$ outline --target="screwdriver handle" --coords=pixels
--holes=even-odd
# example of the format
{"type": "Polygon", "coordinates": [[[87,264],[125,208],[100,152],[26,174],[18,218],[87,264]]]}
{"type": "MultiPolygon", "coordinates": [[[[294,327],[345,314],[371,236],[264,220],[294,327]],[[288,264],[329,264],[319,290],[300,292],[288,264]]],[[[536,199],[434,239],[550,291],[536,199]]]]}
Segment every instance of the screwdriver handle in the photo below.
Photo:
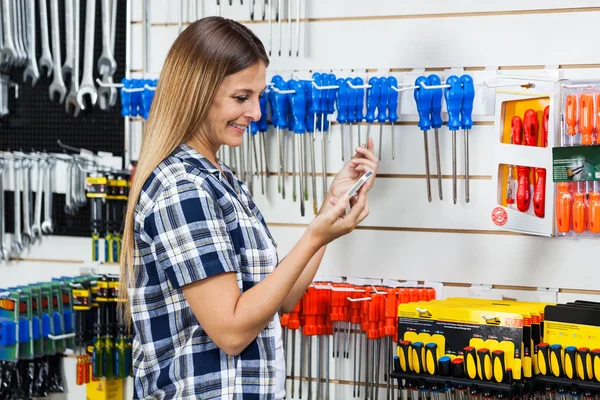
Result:
{"type": "Polygon", "coordinates": [[[460,119],[460,112],[462,105],[463,91],[460,79],[457,76],[453,75],[446,78],[446,85],[450,85],[450,87],[444,90],[444,97],[445,97],[448,115],[448,128],[452,131],[459,130],[461,126],[460,119]]]}
{"type": "Polygon", "coordinates": [[[452,376],[455,378],[461,379],[465,377],[465,363],[463,358],[456,358],[450,362],[452,362],[452,376]]]}
{"type": "Polygon", "coordinates": [[[544,218],[545,214],[545,196],[546,174],[546,169],[542,168],[536,168],[535,171],[537,175],[537,179],[534,190],[533,202],[535,215],[540,218],[544,218]]]}
{"type": "Polygon", "coordinates": [[[516,169],[518,169],[518,186],[516,198],[517,198],[517,207],[519,211],[523,212],[527,212],[529,208],[531,199],[529,174],[530,176],[530,167],[520,166],[516,169]]]}
{"type": "Polygon", "coordinates": [[[404,340],[399,343],[398,348],[398,354],[401,368],[403,372],[410,372],[413,370],[412,365],[413,356],[412,353],[412,345],[410,341],[404,340]]]}
{"type": "MultiPolygon", "coordinates": [[[[287,121],[287,117],[289,105],[289,95],[279,93],[273,90],[272,92],[275,106],[273,110],[273,124],[278,128],[283,129],[287,129],[288,125],[287,121]]],[[[273,77],[272,81],[275,87],[280,90],[285,90],[288,88],[288,84],[278,75],[273,77]]]]}
{"type": "Polygon", "coordinates": [[[412,352],[413,358],[412,365],[414,373],[420,374],[426,372],[424,362],[424,346],[422,342],[416,342],[412,344],[412,352]]]}
{"type": "Polygon", "coordinates": [[[585,193],[578,191],[574,193],[573,209],[572,213],[573,217],[573,228],[574,232],[579,233],[583,233],[587,228],[587,206],[585,197],[585,193]]]}
{"type": "Polygon", "coordinates": [[[438,363],[438,368],[437,368],[439,375],[447,377],[451,376],[452,373],[451,368],[451,358],[448,356],[443,356],[439,358],[438,363]]]}
{"type": "MultiPolygon", "coordinates": [[[[348,86],[348,103],[347,122],[351,124],[356,123],[358,118],[357,113],[358,91],[357,89],[354,89],[348,86]]],[[[353,78],[346,78],[346,81],[353,84],[353,78]]]]}
{"type": "Polygon", "coordinates": [[[522,120],[520,116],[514,116],[511,120],[511,138],[512,144],[519,145],[523,144],[522,143],[522,139],[523,127],[522,120]]]}
{"type": "Polygon", "coordinates": [[[425,363],[426,371],[431,375],[435,375],[438,373],[437,344],[435,343],[428,343],[425,347],[425,363]]]}
{"type": "Polygon", "coordinates": [[[562,377],[563,373],[563,362],[562,364],[563,356],[563,350],[561,344],[554,344],[550,346],[550,369],[553,375],[558,378],[562,377]]]}
{"type": "Polygon", "coordinates": [[[543,131],[543,147],[548,147],[548,142],[549,122],[549,106],[546,106],[544,110],[543,117],[542,127],[543,131]]]}
{"type": "Polygon", "coordinates": [[[472,346],[468,346],[463,349],[465,374],[469,379],[476,379],[478,372],[478,366],[476,353],[476,349],[472,346]]]}
{"type": "Polygon", "coordinates": [[[589,224],[590,232],[595,233],[600,233],[600,193],[594,191],[589,194],[589,206],[590,212],[589,210],[590,217],[589,224]]]}
{"type": "Polygon", "coordinates": [[[292,130],[297,134],[303,134],[307,130],[306,127],[305,120],[307,112],[306,111],[306,96],[304,86],[302,82],[295,80],[289,80],[288,83],[288,89],[296,91],[290,97],[291,105],[291,109],[294,121],[294,125],[292,130]]]}
{"type": "Polygon", "coordinates": [[[576,133],[577,113],[577,99],[576,95],[568,95],[566,98],[566,116],[567,134],[570,136],[574,136],[577,132],[576,133]]]}
{"type": "Polygon", "coordinates": [[[576,377],[577,373],[576,369],[577,363],[576,361],[577,349],[575,346],[569,346],[565,348],[564,361],[563,365],[565,374],[568,379],[573,379],[576,377]]]}
{"type": "Polygon", "coordinates": [[[381,77],[380,80],[380,87],[381,85],[379,100],[377,110],[377,120],[379,124],[385,123],[387,119],[387,111],[389,102],[390,92],[390,88],[389,79],[386,77],[381,77]]]}
{"type": "Polygon", "coordinates": [[[462,88],[463,94],[461,110],[461,125],[463,130],[468,130],[472,128],[473,123],[472,118],[472,114],[475,91],[472,77],[469,75],[462,75],[460,79],[462,84],[462,88]]]}
{"type": "Polygon", "coordinates": [[[348,87],[347,83],[345,79],[340,78],[336,80],[339,87],[337,91],[336,103],[337,113],[337,122],[342,125],[346,123],[347,119],[348,107],[348,87]]]}
{"type": "Polygon", "coordinates": [[[503,383],[505,379],[505,373],[506,369],[505,360],[505,356],[504,351],[500,350],[496,350],[492,352],[492,358],[491,360],[492,364],[493,376],[494,380],[498,383],[503,383]]]}
{"type": "Polygon", "coordinates": [[[428,84],[428,80],[425,76],[421,76],[416,79],[415,84],[416,88],[414,91],[414,98],[416,102],[417,108],[419,115],[419,123],[418,125],[421,130],[424,131],[431,129],[431,121],[430,117],[432,100],[432,93],[430,89],[425,89],[421,86],[421,82],[426,85],[428,84]]]}
{"type": "MultiPolygon", "coordinates": [[[[432,127],[435,129],[441,128],[443,123],[441,115],[442,107],[442,99],[443,93],[441,88],[437,88],[435,89],[431,89],[432,100],[431,107],[431,117],[432,127]]],[[[428,86],[437,86],[441,85],[441,81],[439,76],[435,74],[431,74],[428,78],[428,86]]]]}
{"type": "MultiPolygon", "coordinates": [[[[356,123],[361,123],[364,119],[364,97],[365,93],[363,88],[358,89],[354,89],[356,101],[354,111],[355,118],[354,121],[356,123]]],[[[364,82],[362,78],[357,77],[352,80],[353,85],[358,86],[363,86],[364,82]]]]}
{"type": "MultiPolygon", "coordinates": [[[[333,114],[335,111],[335,99],[336,93],[335,89],[334,89],[327,90],[325,113],[329,114],[333,114]]],[[[336,76],[333,74],[328,74],[327,77],[327,85],[330,86],[335,86],[336,84],[336,76]]]]}
{"type": "Polygon", "coordinates": [[[524,137],[524,141],[526,146],[537,146],[538,133],[539,129],[539,124],[536,111],[529,109],[525,113],[523,123],[524,137]]]}
{"type": "Polygon", "coordinates": [[[549,375],[549,347],[548,343],[539,343],[537,347],[538,347],[537,359],[538,361],[538,367],[541,375],[545,376],[549,375]]]}
{"type": "Polygon", "coordinates": [[[388,119],[393,125],[398,119],[397,111],[398,105],[398,93],[391,88],[394,87],[398,87],[397,79],[392,76],[388,77],[388,82],[390,87],[390,91],[388,106],[388,119]]]}
{"type": "Polygon", "coordinates": [[[367,112],[365,116],[366,121],[370,124],[374,122],[376,117],[375,113],[379,100],[381,89],[380,80],[376,77],[371,77],[369,81],[370,88],[367,89],[367,112]]]}
{"type": "Polygon", "coordinates": [[[591,354],[591,363],[593,372],[592,373],[596,382],[600,382],[600,349],[595,349],[590,352],[591,354]]]}
{"type": "Polygon", "coordinates": [[[585,347],[577,348],[576,361],[576,368],[577,376],[582,380],[590,380],[593,378],[592,371],[592,363],[591,356],[589,348],[585,347]]]}
{"type": "Polygon", "coordinates": [[[582,134],[581,141],[581,145],[592,145],[593,141],[594,121],[595,121],[594,114],[594,102],[592,94],[581,94],[579,97],[579,128],[582,134]]]}
{"type": "Polygon", "coordinates": [[[263,132],[261,133],[267,132],[268,128],[267,113],[267,96],[264,92],[260,95],[259,99],[259,103],[261,112],[261,116],[258,122],[258,132],[263,132]]]}
{"type": "Polygon", "coordinates": [[[477,368],[479,379],[489,381],[492,377],[492,367],[489,349],[485,348],[480,348],[477,352],[477,368]]]}
{"type": "Polygon", "coordinates": [[[565,182],[558,182],[557,185],[556,212],[556,220],[558,231],[564,233],[571,231],[572,205],[572,201],[573,199],[569,189],[569,184],[565,182]]]}
{"type": "MultiPolygon", "coordinates": [[[[321,113],[322,106],[321,108],[322,95],[323,91],[318,89],[311,83],[310,86],[311,105],[310,110],[310,114],[317,114],[321,113]]],[[[317,86],[322,86],[321,74],[317,72],[312,74],[312,78],[317,86]]]]}

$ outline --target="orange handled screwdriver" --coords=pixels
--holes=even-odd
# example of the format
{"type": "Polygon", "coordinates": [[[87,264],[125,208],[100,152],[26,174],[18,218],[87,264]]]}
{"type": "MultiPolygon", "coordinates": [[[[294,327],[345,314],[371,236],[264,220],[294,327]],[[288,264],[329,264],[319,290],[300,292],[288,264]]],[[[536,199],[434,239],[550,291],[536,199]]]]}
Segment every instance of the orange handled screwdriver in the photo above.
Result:
{"type": "Polygon", "coordinates": [[[589,215],[590,213],[589,225],[590,231],[594,233],[600,233],[600,193],[594,190],[589,195],[590,199],[589,200],[589,215]]]}
{"type": "Polygon", "coordinates": [[[543,147],[548,147],[548,141],[549,121],[549,106],[546,106],[544,110],[542,123],[543,139],[543,147]]]}
{"type": "Polygon", "coordinates": [[[584,192],[580,191],[578,186],[578,191],[574,193],[573,210],[573,228],[574,232],[579,233],[583,233],[587,228],[587,204],[586,195],[584,192]]]}
{"type": "Polygon", "coordinates": [[[564,182],[557,183],[557,189],[558,191],[556,199],[556,220],[558,231],[563,233],[570,232],[571,228],[572,195],[571,195],[568,183],[564,182]]]}
{"type": "Polygon", "coordinates": [[[520,166],[518,168],[518,178],[517,201],[517,206],[518,210],[522,212],[526,212],[529,208],[531,200],[530,185],[529,174],[530,176],[530,167],[520,166]]]}
{"type": "Polygon", "coordinates": [[[542,168],[536,168],[537,179],[534,190],[534,194],[533,198],[534,208],[535,215],[540,218],[544,218],[545,214],[545,195],[546,173],[546,169],[542,168]]]}
{"type": "Polygon", "coordinates": [[[581,94],[579,98],[579,128],[582,134],[581,141],[581,145],[593,145],[594,117],[594,105],[593,96],[590,94],[581,94]]]}
{"type": "Polygon", "coordinates": [[[511,121],[511,143],[517,145],[521,145],[522,143],[522,139],[523,125],[521,117],[517,116],[514,116],[511,121]]]}
{"type": "Polygon", "coordinates": [[[567,133],[570,137],[570,145],[573,146],[573,138],[576,134],[577,112],[577,99],[576,95],[568,95],[566,98],[566,117],[567,133]]]}
{"type": "Polygon", "coordinates": [[[524,140],[524,144],[527,146],[537,146],[539,127],[539,122],[537,117],[537,113],[532,109],[528,109],[525,113],[523,122],[524,140]]]}

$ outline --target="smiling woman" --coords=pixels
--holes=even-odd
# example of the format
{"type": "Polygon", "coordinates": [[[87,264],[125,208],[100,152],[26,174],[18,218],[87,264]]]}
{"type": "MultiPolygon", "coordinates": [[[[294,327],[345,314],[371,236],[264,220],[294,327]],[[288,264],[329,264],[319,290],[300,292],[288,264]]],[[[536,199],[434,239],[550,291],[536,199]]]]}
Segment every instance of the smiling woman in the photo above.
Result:
{"type": "Polygon", "coordinates": [[[133,350],[134,398],[177,399],[215,398],[280,399],[285,396],[285,367],[278,313],[292,310],[314,278],[328,243],[351,231],[368,216],[367,193],[373,186],[374,178],[362,186],[357,197],[348,198],[347,192],[364,172],[378,170],[372,142],[357,148],[354,157],[336,176],[318,213],[301,238],[284,259],[279,260],[274,239],[246,187],[216,155],[221,145],[240,146],[247,125],[260,119],[259,97],[265,86],[266,69],[269,62],[262,44],[251,31],[239,23],[218,17],[209,17],[191,24],[175,41],[166,59],[153,102],[129,198],[123,239],[120,290],[123,318],[132,318],[134,333],[133,350]]]}

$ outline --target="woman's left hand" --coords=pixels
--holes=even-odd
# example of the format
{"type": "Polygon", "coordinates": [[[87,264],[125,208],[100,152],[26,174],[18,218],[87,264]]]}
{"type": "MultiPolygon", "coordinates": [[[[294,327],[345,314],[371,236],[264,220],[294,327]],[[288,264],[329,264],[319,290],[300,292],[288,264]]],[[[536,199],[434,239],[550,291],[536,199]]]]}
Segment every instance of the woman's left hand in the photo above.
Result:
{"type": "Polygon", "coordinates": [[[338,173],[334,179],[329,189],[328,196],[331,205],[335,204],[339,198],[349,191],[350,189],[363,174],[370,170],[375,174],[364,184],[368,192],[373,187],[377,171],[378,164],[378,160],[374,153],[374,146],[373,139],[369,138],[368,146],[364,148],[364,145],[356,148],[356,153],[352,158],[338,173]]]}

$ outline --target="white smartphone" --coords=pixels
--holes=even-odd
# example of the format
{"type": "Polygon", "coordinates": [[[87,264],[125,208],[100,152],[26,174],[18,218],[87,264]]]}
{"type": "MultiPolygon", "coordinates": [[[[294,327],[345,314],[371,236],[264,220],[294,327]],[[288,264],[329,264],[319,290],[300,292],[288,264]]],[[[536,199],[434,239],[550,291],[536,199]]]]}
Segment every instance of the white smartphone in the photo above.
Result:
{"type": "Polygon", "coordinates": [[[367,171],[353,186],[350,190],[349,189],[348,195],[350,198],[355,195],[364,183],[365,183],[372,177],[373,173],[372,171],[367,171]]]}

